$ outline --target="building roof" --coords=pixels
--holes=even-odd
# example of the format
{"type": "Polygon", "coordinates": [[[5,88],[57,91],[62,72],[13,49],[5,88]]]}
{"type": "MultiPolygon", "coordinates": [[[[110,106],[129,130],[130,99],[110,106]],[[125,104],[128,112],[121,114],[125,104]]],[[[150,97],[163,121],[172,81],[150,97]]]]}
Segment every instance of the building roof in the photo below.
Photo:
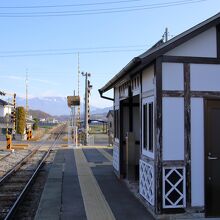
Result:
{"type": "Polygon", "coordinates": [[[114,110],[109,110],[106,117],[108,118],[110,115],[114,116],[114,110]]]}
{"type": "Polygon", "coordinates": [[[164,54],[183,43],[196,36],[210,28],[219,24],[220,22],[220,12],[212,17],[202,22],[195,26],[180,34],[168,41],[164,43],[161,43],[161,41],[157,42],[155,45],[145,52],[137,57],[135,57],[117,74],[99,90],[101,94],[109,90],[114,87],[117,83],[119,79],[121,79],[126,75],[129,73],[131,75],[137,73],[137,72],[142,70],[151,63],[158,57],[164,54]]]}
{"type": "Polygon", "coordinates": [[[1,99],[0,100],[0,106],[12,105],[12,104],[1,99]]]}

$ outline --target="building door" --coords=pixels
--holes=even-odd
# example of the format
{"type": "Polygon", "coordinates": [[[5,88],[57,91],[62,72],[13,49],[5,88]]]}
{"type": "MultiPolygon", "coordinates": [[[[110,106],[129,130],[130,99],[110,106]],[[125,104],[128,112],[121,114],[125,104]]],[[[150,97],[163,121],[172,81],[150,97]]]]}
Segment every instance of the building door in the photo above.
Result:
{"type": "Polygon", "coordinates": [[[205,103],[205,208],[206,216],[212,217],[220,216],[220,100],[206,100],[205,103]]]}

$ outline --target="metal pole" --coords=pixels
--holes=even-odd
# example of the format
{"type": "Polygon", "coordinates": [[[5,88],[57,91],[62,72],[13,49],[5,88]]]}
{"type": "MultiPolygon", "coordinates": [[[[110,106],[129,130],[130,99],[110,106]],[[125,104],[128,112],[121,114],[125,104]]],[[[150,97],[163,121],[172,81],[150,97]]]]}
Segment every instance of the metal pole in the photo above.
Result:
{"type": "Polygon", "coordinates": [[[86,73],[85,76],[85,145],[88,145],[88,73],[86,73]]]}
{"type": "Polygon", "coordinates": [[[165,42],[169,41],[168,40],[168,28],[166,26],[165,33],[165,42]]]}

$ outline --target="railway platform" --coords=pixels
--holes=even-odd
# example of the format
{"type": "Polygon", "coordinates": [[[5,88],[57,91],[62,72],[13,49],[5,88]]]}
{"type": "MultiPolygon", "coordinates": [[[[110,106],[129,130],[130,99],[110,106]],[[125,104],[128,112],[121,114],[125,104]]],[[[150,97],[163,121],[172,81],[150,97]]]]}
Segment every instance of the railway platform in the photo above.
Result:
{"type": "Polygon", "coordinates": [[[125,220],[140,219],[150,220],[154,218],[146,211],[146,209],[135,197],[129,190],[124,182],[117,179],[113,172],[112,165],[112,150],[100,147],[88,148],[83,147],[79,148],[73,148],[69,147],[64,149],[59,149],[56,154],[53,164],[50,170],[44,190],[41,197],[37,212],[35,216],[35,220],[64,219],[64,220],[75,219],[104,220],[118,219],[125,220]]]}

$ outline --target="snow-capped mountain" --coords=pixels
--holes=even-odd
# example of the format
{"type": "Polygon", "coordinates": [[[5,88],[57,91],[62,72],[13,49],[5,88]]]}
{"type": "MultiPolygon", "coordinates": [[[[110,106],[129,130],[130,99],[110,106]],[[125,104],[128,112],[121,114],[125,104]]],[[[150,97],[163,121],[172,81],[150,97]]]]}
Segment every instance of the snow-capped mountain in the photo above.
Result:
{"type": "MultiPolygon", "coordinates": [[[[47,113],[51,115],[68,115],[70,112],[70,110],[67,105],[67,98],[65,97],[35,97],[33,98],[29,98],[28,101],[28,105],[30,109],[36,110],[40,110],[47,113]]],[[[99,108],[92,106],[90,106],[91,113],[94,114],[108,112],[108,110],[112,109],[111,107],[107,108],[99,108]]],[[[17,97],[16,104],[17,102],[17,106],[24,106],[26,105],[26,101],[25,98],[17,97]]],[[[84,109],[84,103],[81,102],[81,113],[83,113],[84,109]]]]}

